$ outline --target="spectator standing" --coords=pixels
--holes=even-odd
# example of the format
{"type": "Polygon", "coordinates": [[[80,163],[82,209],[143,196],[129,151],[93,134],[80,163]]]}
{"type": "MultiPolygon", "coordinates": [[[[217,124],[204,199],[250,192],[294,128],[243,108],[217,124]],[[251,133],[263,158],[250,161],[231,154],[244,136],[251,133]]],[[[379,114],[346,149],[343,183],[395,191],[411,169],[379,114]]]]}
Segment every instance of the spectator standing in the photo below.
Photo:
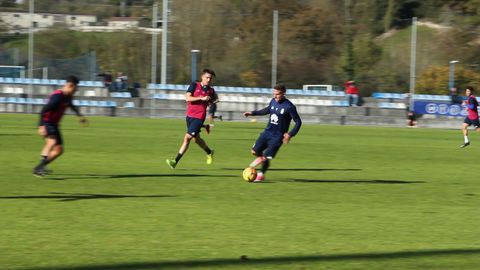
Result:
{"type": "Polygon", "coordinates": [[[122,91],[127,89],[127,83],[128,79],[127,75],[126,75],[122,72],[118,72],[117,75],[117,77],[115,81],[115,87],[117,91],[122,91]]]}
{"type": "Polygon", "coordinates": [[[415,108],[410,108],[411,96],[411,94],[410,93],[406,93],[404,96],[404,102],[406,110],[407,120],[407,126],[410,127],[417,127],[417,123],[416,116],[414,109],[415,108]]]}
{"type": "Polygon", "coordinates": [[[355,83],[355,81],[351,80],[345,82],[345,91],[347,99],[349,106],[356,106],[358,105],[359,95],[359,90],[355,83]]]}
{"type": "Polygon", "coordinates": [[[106,72],[98,74],[98,76],[103,77],[103,81],[105,88],[106,88],[110,89],[111,83],[112,85],[113,77],[110,71],[106,71],[106,72]]]}
{"type": "Polygon", "coordinates": [[[453,104],[462,104],[463,100],[461,96],[458,95],[457,89],[456,87],[452,87],[450,90],[451,102],[453,104]]]}

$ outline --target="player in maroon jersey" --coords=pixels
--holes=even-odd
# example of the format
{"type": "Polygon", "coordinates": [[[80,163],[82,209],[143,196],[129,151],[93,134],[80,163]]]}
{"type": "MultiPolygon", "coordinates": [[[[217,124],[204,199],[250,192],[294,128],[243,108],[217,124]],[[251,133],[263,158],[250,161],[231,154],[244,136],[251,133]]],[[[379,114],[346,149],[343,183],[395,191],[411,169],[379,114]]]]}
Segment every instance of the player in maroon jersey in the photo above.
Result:
{"type": "Polygon", "coordinates": [[[468,127],[472,125],[475,127],[476,131],[480,131],[480,127],[478,109],[478,102],[476,98],[473,94],[474,90],[474,88],[470,86],[468,86],[465,91],[466,92],[467,100],[463,102],[464,103],[462,104],[467,106],[468,114],[469,115],[465,117],[464,122],[462,126],[462,130],[464,137],[464,143],[459,147],[463,148],[471,144],[468,138],[468,127]]]}
{"type": "Polygon", "coordinates": [[[200,137],[200,129],[204,126],[204,122],[206,117],[208,105],[214,103],[216,97],[215,90],[210,85],[215,76],[215,72],[209,69],[205,69],[202,71],[201,82],[192,82],[186,94],[187,109],[186,113],[187,131],[184,137],[183,142],[175,159],[167,159],[166,162],[172,169],[175,168],[178,163],[187,150],[192,139],[207,153],[207,159],[206,163],[209,165],[213,163],[213,157],[214,151],[210,149],[204,140],[200,137]]]}
{"type": "Polygon", "coordinates": [[[77,108],[72,103],[72,98],[77,89],[79,79],[73,75],[66,78],[66,82],[62,89],[56,90],[50,94],[47,104],[43,107],[40,113],[40,120],[38,126],[38,133],[45,138],[45,143],[41,153],[41,158],[40,162],[33,170],[33,175],[41,177],[46,175],[46,165],[52,162],[64,152],[63,146],[63,142],[59,127],[59,124],[67,108],[70,107],[80,118],[80,123],[86,124],[87,120],[82,116],[77,108]]]}

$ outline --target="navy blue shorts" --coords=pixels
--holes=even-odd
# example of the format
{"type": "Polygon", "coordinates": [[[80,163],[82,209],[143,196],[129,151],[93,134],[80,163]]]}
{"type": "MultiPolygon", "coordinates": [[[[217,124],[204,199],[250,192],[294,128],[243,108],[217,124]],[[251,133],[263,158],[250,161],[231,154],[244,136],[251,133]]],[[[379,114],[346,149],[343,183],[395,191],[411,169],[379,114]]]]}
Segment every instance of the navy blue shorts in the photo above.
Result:
{"type": "Polygon", "coordinates": [[[212,116],[216,116],[215,115],[217,109],[217,107],[216,103],[212,103],[209,107],[209,109],[208,114],[212,116]]]}
{"type": "Polygon", "coordinates": [[[63,141],[58,125],[55,124],[45,123],[44,124],[47,133],[46,137],[52,137],[55,139],[56,143],[56,145],[63,145],[63,141]]]}
{"type": "Polygon", "coordinates": [[[186,119],[187,127],[187,133],[194,137],[195,137],[199,134],[204,122],[205,121],[197,118],[188,117],[187,115],[186,119]]]}
{"type": "Polygon", "coordinates": [[[282,145],[283,134],[282,136],[274,136],[270,133],[262,132],[253,146],[252,149],[257,155],[258,156],[262,155],[269,159],[270,159],[274,158],[276,154],[282,145]]]}
{"type": "Polygon", "coordinates": [[[468,126],[474,125],[473,126],[476,128],[480,128],[480,124],[479,119],[469,119],[468,116],[464,119],[464,123],[469,125],[468,126]]]}

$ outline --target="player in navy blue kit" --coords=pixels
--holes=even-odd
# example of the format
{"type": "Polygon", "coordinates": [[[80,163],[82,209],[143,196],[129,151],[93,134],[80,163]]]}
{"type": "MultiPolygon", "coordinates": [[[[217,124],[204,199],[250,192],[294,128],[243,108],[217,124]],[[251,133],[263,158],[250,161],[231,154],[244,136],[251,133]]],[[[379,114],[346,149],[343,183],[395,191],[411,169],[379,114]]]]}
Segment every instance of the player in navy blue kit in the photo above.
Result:
{"type": "Polygon", "coordinates": [[[40,113],[40,120],[38,126],[38,134],[45,138],[45,143],[41,153],[41,158],[40,162],[33,170],[33,174],[40,177],[46,175],[46,165],[52,162],[63,153],[63,142],[59,127],[59,124],[64,114],[65,110],[69,107],[80,117],[80,122],[86,124],[87,120],[81,115],[79,111],[72,103],[72,98],[77,89],[77,86],[79,82],[78,78],[74,76],[68,76],[66,82],[62,89],[55,90],[49,97],[47,104],[45,105],[40,113]]]}
{"type": "Polygon", "coordinates": [[[297,134],[302,124],[301,119],[297,112],[295,105],[286,98],[286,86],[279,84],[273,88],[273,97],[268,106],[263,109],[244,113],[244,117],[259,115],[265,115],[270,114],[269,121],[265,129],[259,136],[252,149],[252,154],[258,157],[248,166],[254,168],[259,165],[262,165],[261,170],[258,174],[254,182],[262,182],[265,178],[265,174],[269,167],[271,158],[272,160],[280,148],[283,144],[288,144],[291,138],[297,134]],[[296,125],[289,131],[288,131],[292,118],[296,125]]]}

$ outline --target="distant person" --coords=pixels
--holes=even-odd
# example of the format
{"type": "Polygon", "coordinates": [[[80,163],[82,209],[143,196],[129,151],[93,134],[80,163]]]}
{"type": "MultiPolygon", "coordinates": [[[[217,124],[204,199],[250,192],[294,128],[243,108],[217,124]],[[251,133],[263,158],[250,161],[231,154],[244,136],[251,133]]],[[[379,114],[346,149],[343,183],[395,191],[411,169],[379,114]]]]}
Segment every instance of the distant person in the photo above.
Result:
{"type": "Polygon", "coordinates": [[[468,86],[465,91],[466,97],[467,95],[467,100],[462,103],[467,107],[468,115],[465,117],[464,122],[462,126],[462,130],[464,137],[464,143],[459,147],[463,148],[466,147],[471,144],[470,143],[468,136],[468,127],[472,125],[474,126],[476,131],[480,131],[479,129],[480,127],[478,111],[478,102],[476,98],[473,94],[474,93],[474,89],[472,86],[468,86]]]}
{"type": "Polygon", "coordinates": [[[77,108],[73,105],[72,100],[73,96],[76,92],[79,81],[77,77],[73,76],[66,77],[66,82],[62,89],[56,90],[49,96],[47,104],[42,109],[40,113],[40,120],[38,126],[38,133],[45,138],[45,143],[41,153],[41,158],[40,162],[33,170],[33,175],[41,177],[47,174],[46,170],[46,166],[64,153],[63,144],[63,140],[59,128],[59,124],[64,114],[65,110],[69,107],[80,117],[80,123],[86,124],[87,120],[82,116],[77,108]]]}
{"type": "Polygon", "coordinates": [[[417,127],[417,124],[416,115],[414,110],[415,109],[410,107],[411,99],[411,95],[410,93],[406,93],[404,96],[404,102],[406,110],[407,122],[407,126],[410,127],[417,127]]]}
{"type": "Polygon", "coordinates": [[[117,91],[123,91],[127,89],[127,84],[128,86],[127,80],[128,82],[128,76],[126,75],[122,72],[118,72],[117,75],[117,77],[115,81],[115,87],[117,91]]]}
{"type": "Polygon", "coordinates": [[[110,89],[111,83],[112,85],[113,77],[110,71],[106,71],[106,72],[98,74],[98,76],[103,77],[103,81],[104,87],[110,89]]]}
{"type": "Polygon", "coordinates": [[[457,89],[456,87],[452,87],[450,90],[451,102],[453,104],[462,104],[463,101],[461,96],[458,95],[457,89]]]}
{"type": "Polygon", "coordinates": [[[208,110],[208,115],[209,125],[213,127],[214,119],[217,118],[221,121],[223,121],[223,119],[222,115],[216,115],[217,107],[217,103],[220,102],[217,95],[215,94],[216,95],[213,102],[210,103],[208,110]]]}
{"type": "Polygon", "coordinates": [[[356,85],[355,81],[351,80],[345,82],[345,90],[346,96],[349,106],[358,106],[359,96],[359,90],[357,86],[356,85]]]}
{"type": "Polygon", "coordinates": [[[215,72],[210,69],[203,69],[200,82],[192,82],[186,93],[187,110],[186,114],[187,132],[184,137],[182,144],[175,159],[167,159],[166,162],[173,170],[177,166],[180,160],[186,152],[192,139],[198,146],[204,150],[207,155],[206,163],[209,165],[213,163],[214,150],[210,149],[204,140],[200,137],[200,131],[204,124],[206,117],[208,105],[215,101],[216,94],[214,89],[210,86],[215,76],[215,72]]]}
{"type": "Polygon", "coordinates": [[[251,153],[257,157],[249,166],[253,168],[259,165],[262,165],[261,170],[258,174],[254,182],[261,182],[265,180],[265,174],[270,166],[270,162],[275,156],[282,144],[288,144],[293,136],[297,134],[302,124],[301,119],[297,112],[295,105],[285,97],[286,93],[286,86],[279,84],[273,88],[273,97],[267,107],[260,110],[243,113],[245,117],[259,115],[265,115],[270,114],[269,121],[265,129],[260,135],[253,146],[251,153]],[[292,118],[296,125],[289,131],[288,130],[292,118]]]}

